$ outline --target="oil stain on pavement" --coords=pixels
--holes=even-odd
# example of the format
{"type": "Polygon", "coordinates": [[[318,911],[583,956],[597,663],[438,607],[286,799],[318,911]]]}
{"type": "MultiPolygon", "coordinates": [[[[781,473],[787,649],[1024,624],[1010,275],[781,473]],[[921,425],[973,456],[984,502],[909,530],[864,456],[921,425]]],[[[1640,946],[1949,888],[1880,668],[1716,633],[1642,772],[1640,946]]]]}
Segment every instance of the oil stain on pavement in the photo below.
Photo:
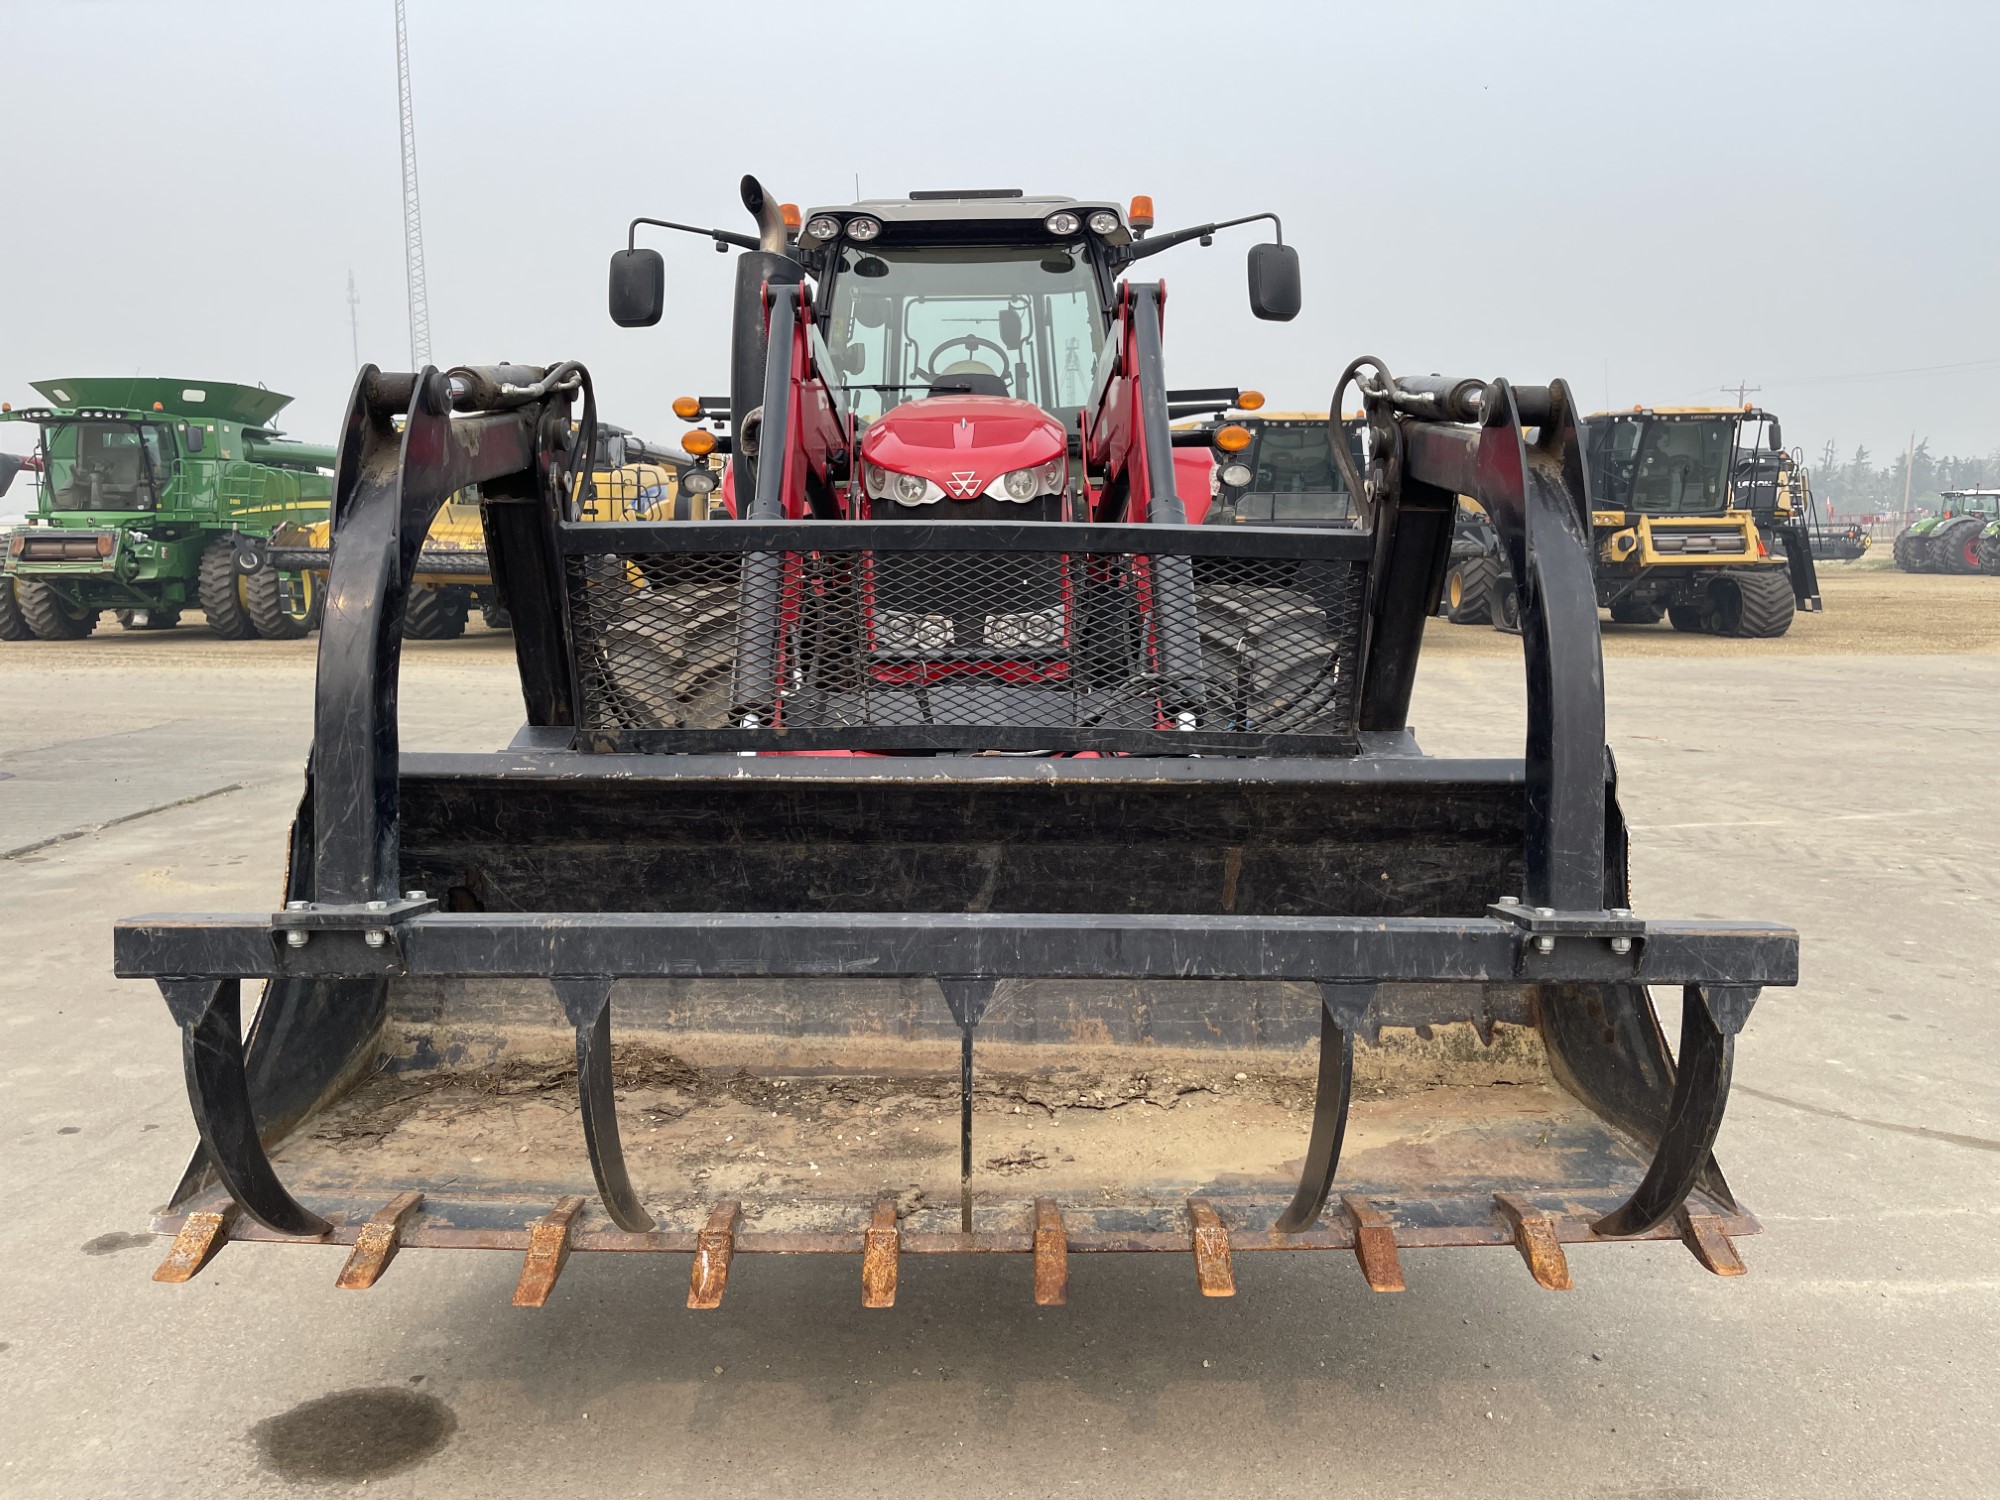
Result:
{"type": "Polygon", "coordinates": [[[248,1433],[266,1467],[285,1479],[349,1481],[374,1478],[409,1468],[440,1451],[456,1430],[457,1420],[450,1408],[435,1397],[396,1387],[370,1387],[336,1392],[301,1404],[253,1426],[248,1433]]]}

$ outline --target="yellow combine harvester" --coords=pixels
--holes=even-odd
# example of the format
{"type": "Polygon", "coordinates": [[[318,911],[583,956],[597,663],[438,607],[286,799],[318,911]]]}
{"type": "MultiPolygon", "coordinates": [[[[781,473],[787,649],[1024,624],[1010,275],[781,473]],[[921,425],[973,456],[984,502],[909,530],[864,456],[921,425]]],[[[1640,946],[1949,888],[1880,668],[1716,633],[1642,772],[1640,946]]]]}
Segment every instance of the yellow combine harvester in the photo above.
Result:
{"type": "MultiPolygon", "coordinates": [[[[406,639],[451,639],[463,634],[473,607],[478,607],[488,628],[510,629],[511,619],[497,589],[488,559],[486,535],[477,489],[457,491],[439,508],[425,536],[414,574],[404,625],[406,639]]],[[[621,427],[598,427],[592,473],[578,500],[580,520],[614,522],[687,518],[679,483],[689,459],[658,450],[621,427]]],[[[273,556],[282,568],[324,579],[331,564],[331,522],[323,522],[274,537],[273,556]]]]}
{"type": "MultiPolygon", "coordinates": [[[[1776,418],[1756,407],[1646,407],[1594,414],[1584,420],[1589,462],[1593,560],[1598,602],[1619,625],[1655,624],[1666,618],[1676,630],[1741,637],[1776,637],[1789,630],[1796,611],[1820,608],[1803,473],[1782,447],[1776,418]]],[[[1443,607],[1453,622],[1514,627],[1518,615],[1512,580],[1492,524],[1475,505],[1461,505],[1443,607]]]]}

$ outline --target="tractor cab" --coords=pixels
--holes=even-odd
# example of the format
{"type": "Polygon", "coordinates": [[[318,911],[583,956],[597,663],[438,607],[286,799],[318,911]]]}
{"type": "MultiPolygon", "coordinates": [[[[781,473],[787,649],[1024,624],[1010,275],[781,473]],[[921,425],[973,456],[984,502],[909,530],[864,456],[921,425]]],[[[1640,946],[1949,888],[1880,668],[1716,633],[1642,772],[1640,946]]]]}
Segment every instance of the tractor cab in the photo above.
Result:
{"type": "Polygon", "coordinates": [[[56,419],[43,423],[43,460],[49,509],[54,512],[147,512],[157,509],[174,472],[175,448],[172,433],[164,424],[106,418],[56,419]]]}
{"type": "Polygon", "coordinates": [[[1113,321],[1103,249],[1131,238],[1118,208],[1065,199],[982,200],[988,211],[972,218],[938,219],[938,212],[962,206],[922,200],[865,203],[848,212],[817,210],[806,221],[806,230],[831,236],[820,256],[819,324],[835,386],[850,406],[858,436],[860,492],[852,495],[849,514],[936,519],[1063,519],[1069,467],[1067,433],[1076,426],[1113,321]]]}
{"type": "MultiPolygon", "coordinates": [[[[1209,244],[1218,230],[1276,216],[1259,214],[1151,235],[1151,205],[1028,195],[1016,189],[941,191],[798,211],[770,200],[755,179],[744,179],[743,203],[758,220],[758,238],[644,218],[633,222],[693,232],[752,252],[738,259],[731,390],[727,400],[683,398],[676,408],[734,426],[732,434],[699,434],[691,453],[728,452],[727,509],[741,518],[1184,521],[1208,503],[1207,469],[1191,485],[1172,455],[1159,335],[1162,288],[1119,279],[1131,263],[1194,238],[1209,244]]],[[[664,309],[664,263],[629,240],[611,262],[611,312],[624,327],[656,324],[664,309]]],[[[1296,252],[1281,242],[1253,246],[1249,259],[1252,312],[1275,321],[1294,317],[1300,304],[1296,252]]]]}

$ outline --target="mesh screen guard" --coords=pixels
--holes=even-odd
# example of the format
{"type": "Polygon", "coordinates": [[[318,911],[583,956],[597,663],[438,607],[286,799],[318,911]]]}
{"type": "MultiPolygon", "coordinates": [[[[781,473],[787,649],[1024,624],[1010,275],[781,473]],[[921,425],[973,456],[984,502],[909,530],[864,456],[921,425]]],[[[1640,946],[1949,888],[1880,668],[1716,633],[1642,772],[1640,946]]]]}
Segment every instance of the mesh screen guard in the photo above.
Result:
{"type": "Polygon", "coordinates": [[[825,749],[1179,753],[1355,753],[1356,696],[1370,537],[1362,532],[988,522],[722,522],[560,526],[580,743],[589,749],[825,749]]]}

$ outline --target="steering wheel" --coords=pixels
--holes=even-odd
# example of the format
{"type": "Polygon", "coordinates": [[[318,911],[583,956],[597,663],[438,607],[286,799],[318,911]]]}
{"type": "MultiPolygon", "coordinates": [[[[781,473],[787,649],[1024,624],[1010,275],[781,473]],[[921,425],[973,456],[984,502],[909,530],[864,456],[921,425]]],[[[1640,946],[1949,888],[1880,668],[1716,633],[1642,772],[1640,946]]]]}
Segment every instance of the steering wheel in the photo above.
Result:
{"type": "MultiPolygon", "coordinates": [[[[999,364],[998,377],[1011,388],[1011,379],[1008,373],[1010,355],[1004,348],[991,340],[975,335],[968,334],[949,339],[939,344],[930,354],[924,364],[931,370],[938,370],[943,355],[955,347],[962,347],[968,357],[981,347],[992,350],[998,356],[999,364]]],[[[933,383],[944,376],[932,375],[933,383]]]]}

